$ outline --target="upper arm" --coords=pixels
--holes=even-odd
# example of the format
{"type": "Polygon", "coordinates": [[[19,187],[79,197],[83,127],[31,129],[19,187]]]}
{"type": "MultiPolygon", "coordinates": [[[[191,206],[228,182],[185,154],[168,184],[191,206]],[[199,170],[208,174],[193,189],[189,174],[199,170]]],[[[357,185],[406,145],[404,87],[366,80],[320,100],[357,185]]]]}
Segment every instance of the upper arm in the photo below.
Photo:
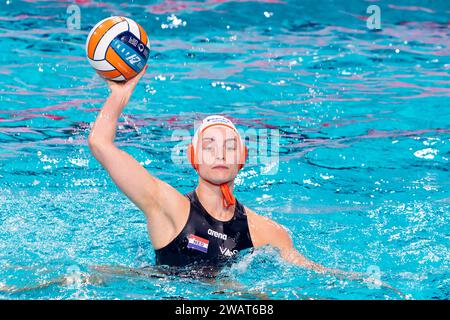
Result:
{"type": "Polygon", "coordinates": [[[291,237],[286,228],[270,219],[259,215],[247,208],[245,209],[248,213],[249,226],[253,242],[255,247],[266,245],[270,245],[280,250],[280,256],[287,262],[313,269],[322,273],[323,267],[320,265],[315,263],[304,256],[295,248],[291,237]]]}
{"type": "Polygon", "coordinates": [[[139,208],[143,211],[148,218],[154,218],[157,214],[161,212],[170,214],[181,210],[177,206],[184,205],[187,200],[183,195],[170,185],[153,176],[137,161],[130,155],[113,144],[107,143],[100,145],[97,143],[89,140],[89,146],[93,154],[109,174],[114,182],[123,193],[139,208]]]}
{"type": "Polygon", "coordinates": [[[253,243],[254,243],[255,247],[266,245],[271,245],[280,249],[285,248],[293,247],[292,241],[287,231],[284,227],[272,220],[266,217],[257,214],[252,210],[246,207],[246,211],[248,216],[249,227],[253,243]]]}

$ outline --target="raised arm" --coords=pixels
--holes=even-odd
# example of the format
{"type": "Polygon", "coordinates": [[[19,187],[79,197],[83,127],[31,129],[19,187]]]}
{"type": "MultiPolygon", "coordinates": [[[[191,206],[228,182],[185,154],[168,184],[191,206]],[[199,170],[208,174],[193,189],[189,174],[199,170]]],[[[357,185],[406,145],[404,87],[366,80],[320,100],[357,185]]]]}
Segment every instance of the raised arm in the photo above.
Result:
{"type": "MultiPolygon", "coordinates": [[[[175,223],[176,215],[185,212],[188,200],[174,188],[150,174],[141,164],[128,154],[114,145],[117,122],[133,91],[138,81],[145,73],[146,67],[135,77],[124,83],[118,83],[111,81],[106,81],[111,91],[97,118],[88,138],[88,144],[91,151],[94,156],[108,172],[114,182],[134,204],[144,212],[148,220],[150,229],[154,229],[153,235],[158,232],[156,227],[168,221],[175,223]]],[[[163,229],[159,232],[164,233],[163,229]]]]}

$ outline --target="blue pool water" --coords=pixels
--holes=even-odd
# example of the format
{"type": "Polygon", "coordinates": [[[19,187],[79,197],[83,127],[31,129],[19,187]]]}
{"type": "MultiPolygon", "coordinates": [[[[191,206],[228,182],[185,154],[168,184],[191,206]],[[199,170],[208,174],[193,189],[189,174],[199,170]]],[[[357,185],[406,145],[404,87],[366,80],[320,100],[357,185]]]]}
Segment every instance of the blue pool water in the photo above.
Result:
{"type": "Polygon", "coordinates": [[[254,1],[211,0],[201,1],[36,1],[0,0],[0,299],[246,299],[450,299],[450,231],[449,227],[450,89],[450,8],[447,1],[298,1],[276,0],[254,1]],[[330,267],[363,272],[382,279],[402,293],[356,281],[320,275],[285,263],[268,247],[243,256],[219,275],[222,283],[163,275],[151,269],[155,259],[143,215],[115,186],[104,169],[90,154],[86,141],[91,126],[108,93],[104,82],[95,74],[85,58],[84,45],[89,30],[97,21],[114,14],[131,17],[145,28],[151,39],[150,67],[122,116],[116,143],[143,164],[153,174],[185,193],[196,186],[196,174],[189,166],[175,163],[172,153],[179,141],[172,138],[178,130],[193,130],[193,121],[215,112],[232,118],[241,130],[280,130],[279,167],[268,174],[257,160],[247,165],[237,178],[236,195],[239,200],[258,213],[271,218],[287,227],[298,250],[313,260],[330,267]],[[366,8],[377,4],[381,10],[381,31],[368,29],[366,8]],[[67,6],[74,4],[81,10],[80,29],[67,28],[67,6]]]}

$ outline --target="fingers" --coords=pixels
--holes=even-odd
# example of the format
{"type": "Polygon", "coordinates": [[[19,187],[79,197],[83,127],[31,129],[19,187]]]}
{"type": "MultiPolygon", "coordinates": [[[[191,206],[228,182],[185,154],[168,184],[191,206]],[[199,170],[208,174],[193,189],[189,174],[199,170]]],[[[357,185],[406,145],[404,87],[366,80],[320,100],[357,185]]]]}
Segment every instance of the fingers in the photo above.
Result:
{"type": "Polygon", "coordinates": [[[135,86],[137,83],[142,77],[145,73],[148,66],[149,65],[145,65],[143,69],[134,77],[128,81],[131,84],[129,85],[135,86]]]}
{"type": "Polygon", "coordinates": [[[145,65],[143,69],[140,71],[136,77],[138,81],[143,75],[144,75],[148,67],[148,65],[145,65]]]}

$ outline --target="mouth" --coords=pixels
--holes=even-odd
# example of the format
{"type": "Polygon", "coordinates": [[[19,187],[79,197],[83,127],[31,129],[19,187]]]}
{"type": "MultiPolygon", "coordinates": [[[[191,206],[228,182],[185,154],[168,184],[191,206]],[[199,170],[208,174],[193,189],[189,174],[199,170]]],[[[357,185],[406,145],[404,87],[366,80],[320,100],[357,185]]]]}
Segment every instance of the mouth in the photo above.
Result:
{"type": "Polygon", "coordinates": [[[215,165],[212,169],[226,170],[230,169],[226,166],[224,165],[218,165],[216,167],[215,165]]]}

